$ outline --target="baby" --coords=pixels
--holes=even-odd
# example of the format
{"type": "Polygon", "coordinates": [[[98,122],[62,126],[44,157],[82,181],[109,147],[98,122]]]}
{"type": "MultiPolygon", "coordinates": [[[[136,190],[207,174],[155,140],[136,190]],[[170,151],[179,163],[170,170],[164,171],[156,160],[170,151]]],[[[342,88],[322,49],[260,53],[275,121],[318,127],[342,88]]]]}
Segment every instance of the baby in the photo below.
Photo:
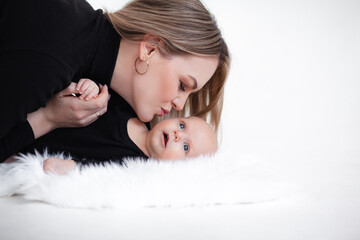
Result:
{"type": "MultiPolygon", "coordinates": [[[[146,156],[159,160],[172,160],[183,159],[216,152],[218,145],[216,135],[210,126],[203,120],[197,117],[189,117],[185,118],[175,118],[164,120],[158,123],[149,131],[144,123],[136,118],[131,118],[127,123],[127,130],[130,138],[146,156]]],[[[76,167],[76,162],[73,160],[65,160],[58,158],[49,158],[44,161],[44,171],[60,174],[64,174],[76,167]]],[[[97,84],[88,79],[81,79],[77,85],[77,89],[81,95],[79,97],[80,99],[89,100],[97,96],[98,90],[97,84]]]]}

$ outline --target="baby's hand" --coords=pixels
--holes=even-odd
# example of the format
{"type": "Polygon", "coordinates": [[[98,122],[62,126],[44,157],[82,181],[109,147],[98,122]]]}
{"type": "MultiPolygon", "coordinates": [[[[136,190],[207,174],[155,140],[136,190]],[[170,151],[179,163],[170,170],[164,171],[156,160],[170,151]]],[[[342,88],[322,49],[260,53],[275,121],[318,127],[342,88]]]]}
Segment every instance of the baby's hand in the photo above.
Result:
{"type": "Polygon", "coordinates": [[[77,83],[76,90],[81,94],[79,98],[79,99],[83,100],[84,99],[87,101],[97,97],[99,93],[99,88],[97,84],[93,81],[89,79],[79,79],[81,80],[77,83]]]}
{"type": "Polygon", "coordinates": [[[45,173],[54,173],[59,175],[63,175],[76,168],[76,164],[75,161],[71,160],[66,160],[58,158],[53,157],[45,160],[43,164],[43,169],[45,173]]]}

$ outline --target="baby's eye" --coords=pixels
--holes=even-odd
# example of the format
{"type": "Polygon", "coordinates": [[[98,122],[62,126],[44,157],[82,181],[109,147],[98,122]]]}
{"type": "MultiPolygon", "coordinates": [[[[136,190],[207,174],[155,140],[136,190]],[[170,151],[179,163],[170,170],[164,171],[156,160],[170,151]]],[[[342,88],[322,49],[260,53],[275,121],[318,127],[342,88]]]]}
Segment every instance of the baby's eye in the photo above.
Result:
{"type": "Polygon", "coordinates": [[[187,152],[189,151],[189,147],[187,143],[184,143],[184,151],[187,152]]]}
{"type": "Polygon", "coordinates": [[[185,124],[184,123],[180,123],[179,125],[181,130],[184,130],[185,128],[185,124]]]}

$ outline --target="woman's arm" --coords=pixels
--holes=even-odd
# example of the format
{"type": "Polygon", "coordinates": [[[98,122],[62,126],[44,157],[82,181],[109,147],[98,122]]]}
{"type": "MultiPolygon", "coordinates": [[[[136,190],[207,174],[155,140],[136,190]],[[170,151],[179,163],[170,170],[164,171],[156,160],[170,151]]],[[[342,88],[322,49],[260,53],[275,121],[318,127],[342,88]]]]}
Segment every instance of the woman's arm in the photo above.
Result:
{"type": "Polygon", "coordinates": [[[76,84],[72,83],[69,87],[57,94],[48,101],[46,108],[41,108],[32,113],[28,114],[27,119],[32,128],[35,139],[52,131],[57,128],[68,127],[81,127],[89,125],[96,120],[107,111],[107,105],[109,98],[108,89],[106,85],[101,87],[101,92],[96,98],[89,101],[85,101],[69,95],[72,93],[76,93],[76,84]]]}
{"type": "Polygon", "coordinates": [[[101,115],[107,111],[107,105],[109,98],[108,89],[106,85],[102,87],[99,95],[90,101],[84,101],[75,97],[69,96],[72,93],[76,93],[76,84],[72,83],[70,86],[52,97],[47,103],[46,107],[38,109],[38,110],[27,115],[27,121],[17,123],[6,135],[1,137],[0,142],[0,163],[6,160],[7,158],[16,153],[39,137],[50,132],[56,128],[67,127],[80,127],[88,125],[96,120],[101,115]]]}

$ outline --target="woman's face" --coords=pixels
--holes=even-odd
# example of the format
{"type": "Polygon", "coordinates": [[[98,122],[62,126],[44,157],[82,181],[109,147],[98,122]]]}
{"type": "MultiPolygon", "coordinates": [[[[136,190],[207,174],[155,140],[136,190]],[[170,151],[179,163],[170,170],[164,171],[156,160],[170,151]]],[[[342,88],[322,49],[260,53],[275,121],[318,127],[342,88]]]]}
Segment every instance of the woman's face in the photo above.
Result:
{"type": "Polygon", "coordinates": [[[174,56],[170,58],[166,58],[160,55],[156,48],[148,57],[149,64],[148,71],[143,75],[135,74],[133,84],[134,109],[141,121],[146,122],[150,121],[156,115],[161,116],[165,113],[169,113],[172,107],[178,111],[183,109],[186,100],[190,93],[198,91],[207,83],[214,73],[218,64],[218,59],[202,57],[192,55],[174,56]]]}
{"type": "Polygon", "coordinates": [[[217,149],[217,137],[209,125],[202,119],[195,117],[190,117],[188,118],[174,118],[161,121],[154,126],[148,133],[146,139],[146,147],[151,157],[161,160],[175,160],[198,156],[202,154],[207,154],[214,153],[217,149]]]}

